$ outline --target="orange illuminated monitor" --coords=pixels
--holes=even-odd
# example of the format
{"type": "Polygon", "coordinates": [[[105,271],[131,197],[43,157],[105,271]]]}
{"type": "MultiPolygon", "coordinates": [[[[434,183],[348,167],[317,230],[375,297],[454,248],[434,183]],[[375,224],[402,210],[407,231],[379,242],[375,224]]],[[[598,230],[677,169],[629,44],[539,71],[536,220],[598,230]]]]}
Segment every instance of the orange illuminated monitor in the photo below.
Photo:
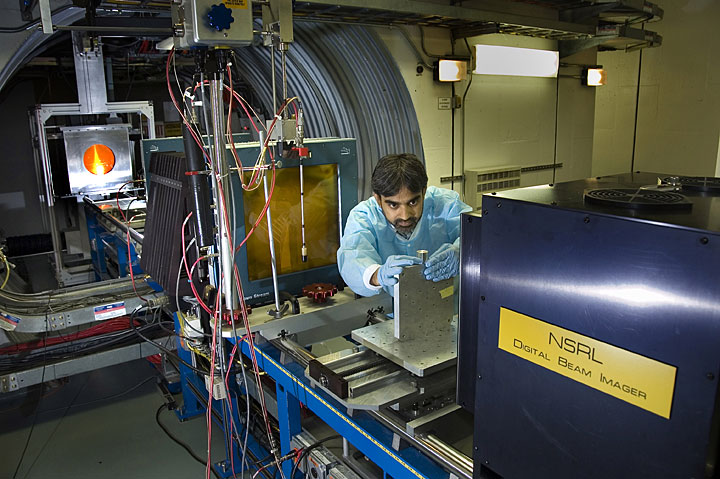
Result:
{"type": "Polygon", "coordinates": [[[86,150],[83,156],[83,163],[86,169],[93,174],[100,176],[105,174],[111,171],[115,165],[115,156],[112,150],[107,146],[100,144],[94,144],[86,150]]]}

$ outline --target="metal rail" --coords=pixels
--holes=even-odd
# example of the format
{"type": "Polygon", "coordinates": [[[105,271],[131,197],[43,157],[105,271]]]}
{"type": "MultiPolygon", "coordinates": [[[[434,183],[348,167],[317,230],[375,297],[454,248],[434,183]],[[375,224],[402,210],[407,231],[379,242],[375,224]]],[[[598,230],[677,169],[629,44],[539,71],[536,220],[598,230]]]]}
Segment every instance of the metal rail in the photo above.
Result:
{"type": "Polygon", "coordinates": [[[127,225],[118,219],[100,209],[87,195],[83,200],[92,210],[103,218],[111,223],[125,233],[129,233],[132,239],[141,244],[142,244],[144,238],[143,234],[139,233],[138,231],[127,225]]]}
{"type": "MultiPolygon", "coordinates": [[[[404,440],[426,454],[437,459],[440,464],[450,472],[460,478],[471,479],[473,474],[472,459],[444,443],[435,436],[421,437],[416,437],[407,433],[404,424],[400,424],[393,418],[378,411],[366,411],[404,440]]],[[[317,358],[298,344],[286,338],[275,340],[269,342],[279,350],[287,354],[304,367],[306,367],[311,359],[317,358]]]]}
{"type": "MultiPolygon", "coordinates": [[[[134,344],[75,358],[11,373],[0,376],[0,393],[13,391],[52,380],[70,376],[150,356],[160,352],[157,346],[144,342],[134,344]]],[[[171,335],[154,339],[160,341],[173,338],[171,335]]]]}

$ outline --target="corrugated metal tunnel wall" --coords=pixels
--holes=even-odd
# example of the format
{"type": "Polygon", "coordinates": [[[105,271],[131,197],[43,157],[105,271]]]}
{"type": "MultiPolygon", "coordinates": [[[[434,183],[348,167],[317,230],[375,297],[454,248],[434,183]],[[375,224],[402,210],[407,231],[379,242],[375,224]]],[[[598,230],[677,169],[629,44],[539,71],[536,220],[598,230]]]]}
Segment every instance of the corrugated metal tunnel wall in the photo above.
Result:
{"type": "MultiPolygon", "coordinates": [[[[413,104],[399,69],[383,43],[372,30],[359,26],[322,23],[296,22],[295,27],[295,40],[287,55],[288,95],[300,97],[306,113],[306,136],[311,137],[353,137],[357,139],[360,200],[371,196],[370,175],[377,160],[386,153],[411,152],[423,158],[420,130],[413,104]]],[[[235,50],[245,82],[252,86],[268,111],[272,111],[270,48],[251,47],[235,50]]],[[[276,75],[280,84],[280,55],[276,53],[276,75]]]]}

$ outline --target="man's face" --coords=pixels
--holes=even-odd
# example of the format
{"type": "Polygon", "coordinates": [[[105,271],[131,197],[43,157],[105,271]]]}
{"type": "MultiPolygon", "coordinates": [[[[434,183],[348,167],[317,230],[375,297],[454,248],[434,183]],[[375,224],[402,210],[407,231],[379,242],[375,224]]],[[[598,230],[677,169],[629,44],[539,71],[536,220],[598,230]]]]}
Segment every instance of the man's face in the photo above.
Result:
{"type": "Polygon", "coordinates": [[[381,207],[387,221],[393,224],[398,234],[406,238],[409,238],[417,224],[422,214],[425,189],[421,192],[412,192],[404,186],[395,196],[382,196],[374,194],[376,200],[381,207]]]}

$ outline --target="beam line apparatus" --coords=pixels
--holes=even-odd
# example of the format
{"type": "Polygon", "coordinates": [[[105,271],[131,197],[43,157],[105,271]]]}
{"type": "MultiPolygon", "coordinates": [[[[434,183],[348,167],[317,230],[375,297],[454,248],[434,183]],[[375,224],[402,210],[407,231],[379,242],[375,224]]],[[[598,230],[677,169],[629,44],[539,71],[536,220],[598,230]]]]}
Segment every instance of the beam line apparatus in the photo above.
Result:
{"type": "Polygon", "coordinates": [[[225,157],[226,149],[223,129],[225,124],[222,103],[224,84],[222,72],[216,72],[210,82],[211,108],[213,147],[213,181],[214,185],[213,192],[216,207],[217,223],[220,227],[218,232],[220,243],[220,268],[219,289],[223,292],[225,305],[228,311],[233,311],[235,307],[234,294],[232,282],[233,276],[232,264],[233,260],[232,247],[230,240],[230,226],[228,222],[233,206],[229,197],[230,184],[228,168],[225,157]]]}

